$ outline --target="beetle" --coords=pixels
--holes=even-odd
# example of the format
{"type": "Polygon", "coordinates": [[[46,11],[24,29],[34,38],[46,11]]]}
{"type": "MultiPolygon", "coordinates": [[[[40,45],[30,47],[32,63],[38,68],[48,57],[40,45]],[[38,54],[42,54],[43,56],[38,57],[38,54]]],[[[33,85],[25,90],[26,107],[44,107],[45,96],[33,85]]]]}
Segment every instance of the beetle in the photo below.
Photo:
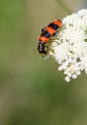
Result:
{"type": "Polygon", "coordinates": [[[42,30],[40,31],[42,31],[39,37],[38,38],[39,43],[38,44],[37,49],[39,53],[43,55],[47,55],[49,46],[48,47],[48,42],[52,36],[54,36],[56,33],[57,29],[61,27],[62,23],[60,20],[54,20],[54,21],[47,25],[46,27],[42,28],[42,30]]]}

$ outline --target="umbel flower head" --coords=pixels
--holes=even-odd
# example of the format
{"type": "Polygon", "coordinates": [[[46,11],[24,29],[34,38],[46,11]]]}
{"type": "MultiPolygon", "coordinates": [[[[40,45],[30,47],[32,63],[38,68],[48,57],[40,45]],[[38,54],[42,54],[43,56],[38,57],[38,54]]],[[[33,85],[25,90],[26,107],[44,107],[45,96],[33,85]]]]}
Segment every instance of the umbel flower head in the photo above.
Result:
{"type": "Polygon", "coordinates": [[[57,62],[59,64],[58,69],[59,71],[63,70],[65,75],[65,79],[68,83],[70,80],[70,78],[76,79],[79,74],[80,76],[81,72],[81,71],[85,71],[86,74],[87,72],[87,9],[84,9],[77,12],[78,13],[73,13],[73,14],[66,17],[62,20],[62,27],[58,30],[51,43],[50,47],[52,51],[49,51],[49,56],[53,57],[57,62]]]}

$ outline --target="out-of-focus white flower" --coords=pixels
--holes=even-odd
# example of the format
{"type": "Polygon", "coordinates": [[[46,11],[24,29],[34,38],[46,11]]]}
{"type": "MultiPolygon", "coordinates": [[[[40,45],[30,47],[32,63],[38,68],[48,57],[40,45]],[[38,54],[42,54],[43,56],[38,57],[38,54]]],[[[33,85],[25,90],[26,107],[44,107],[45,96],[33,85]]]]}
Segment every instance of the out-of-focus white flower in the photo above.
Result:
{"type": "Polygon", "coordinates": [[[49,56],[53,57],[57,62],[59,65],[58,69],[59,71],[63,70],[65,75],[65,79],[68,83],[70,80],[70,78],[76,79],[78,75],[80,75],[83,70],[87,73],[87,9],[85,9],[78,11],[78,12],[66,17],[62,20],[62,27],[59,29],[54,37],[53,41],[52,39],[51,47],[52,53],[50,50],[49,52],[49,56]]]}

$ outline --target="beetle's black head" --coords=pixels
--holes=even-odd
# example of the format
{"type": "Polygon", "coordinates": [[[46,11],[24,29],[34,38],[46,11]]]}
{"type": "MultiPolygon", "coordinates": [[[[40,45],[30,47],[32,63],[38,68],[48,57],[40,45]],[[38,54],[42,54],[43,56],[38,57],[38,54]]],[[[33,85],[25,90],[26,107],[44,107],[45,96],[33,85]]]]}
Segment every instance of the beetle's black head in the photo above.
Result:
{"type": "Polygon", "coordinates": [[[45,43],[44,43],[41,41],[39,41],[37,49],[40,54],[42,54],[46,55],[47,51],[46,53],[45,47],[45,43]]]}

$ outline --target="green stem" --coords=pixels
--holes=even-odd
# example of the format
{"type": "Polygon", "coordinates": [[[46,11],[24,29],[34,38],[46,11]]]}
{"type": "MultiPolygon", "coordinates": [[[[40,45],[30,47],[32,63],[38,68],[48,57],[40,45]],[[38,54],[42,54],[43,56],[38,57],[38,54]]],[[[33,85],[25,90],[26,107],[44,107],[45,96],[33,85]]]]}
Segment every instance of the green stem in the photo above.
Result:
{"type": "Polygon", "coordinates": [[[70,9],[66,7],[64,3],[60,0],[56,0],[61,8],[69,14],[71,14],[72,13],[70,9]]]}

